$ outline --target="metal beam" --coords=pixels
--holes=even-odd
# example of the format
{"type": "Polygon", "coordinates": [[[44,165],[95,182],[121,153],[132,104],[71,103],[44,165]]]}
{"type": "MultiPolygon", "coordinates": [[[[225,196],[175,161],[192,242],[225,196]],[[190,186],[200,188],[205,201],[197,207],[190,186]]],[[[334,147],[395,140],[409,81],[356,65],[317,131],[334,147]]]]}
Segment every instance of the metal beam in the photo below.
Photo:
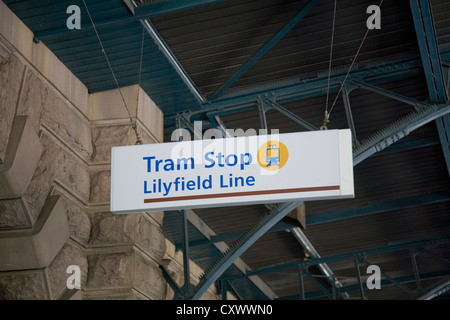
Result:
{"type": "Polygon", "coordinates": [[[159,266],[162,272],[163,276],[167,282],[173,290],[175,294],[175,298],[180,298],[184,297],[184,294],[181,289],[176,282],[172,277],[166,267],[162,265],[159,266]]]}
{"type": "MultiPolygon", "coordinates": [[[[380,269],[380,274],[385,278],[390,281],[401,289],[405,292],[412,298],[414,297],[414,292],[409,289],[403,285],[403,284],[387,274],[380,269]]],[[[372,263],[368,262],[365,258],[360,256],[358,259],[367,266],[373,265],[372,263]]],[[[415,272],[414,276],[416,280],[419,276],[418,272],[417,275],[415,272]]]]}
{"type": "Polygon", "coordinates": [[[360,144],[357,138],[356,129],[354,124],[353,115],[351,110],[351,106],[349,98],[350,90],[347,89],[347,86],[344,82],[342,86],[342,91],[344,106],[346,114],[347,122],[352,134],[353,145],[358,147],[361,145],[360,144]]]}
{"type": "MultiPolygon", "coordinates": [[[[423,280],[430,280],[438,278],[447,277],[447,280],[450,274],[450,270],[444,270],[442,271],[426,273],[421,273],[419,277],[423,280]]],[[[424,294],[421,300],[429,300],[442,294],[450,290],[450,286],[445,282],[440,286],[436,286],[436,290],[435,294],[431,293],[429,296],[424,294]],[[428,297],[430,299],[425,299],[428,297]]],[[[397,282],[404,284],[409,283],[415,281],[414,276],[412,275],[408,275],[406,276],[397,276],[392,278],[397,282]]],[[[319,298],[325,296],[323,292],[320,289],[319,291],[311,292],[306,293],[304,298],[309,299],[315,298],[319,298]]],[[[341,293],[345,293],[359,290],[359,286],[356,284],[351,285],[347,285],[339,289],[341,293]]],[[[381,287],[391,286],[395,284],[387,279],[381,279],[381,287]]],[[[299,295],[288,296],[280,298],[280,300],[294,300],[303,298],[299,295]]],[[[331,294],[331,290],[331,289],[327,291],[331,294]]]]}
{"type": "Polygon", "coordinates": [[[184,282],[184,290],[186,295],[189,296],[190,292],[190,270],[189,261],[190,257],[189,252],[189,247],[188,226],[187,215],[186,210],[182,210],[181,213],[182,217],[183,241],[183,260],[184,282]]]}
{"type": "Polygon", "coordinates": [[[371,137],[361,142],[361,146],[353,151],[354,165],[358,164],[372,155],[385,149],[394,143],[410,134],[413,131],[423,126],[428,123],[437,119],[449,113],[450,111],[450,105],[443,104],[445,105],[433,106],[425,109],[420,112],[413,112],[372,135],[371,137]]]}
{"type": "Polygon", "coordinates": [[[314,131],[318,130],[319,129],[315,127],[306,121],[296,115],[290,111],[280,105],[274,101],[268,98],[264,98],[263,102],[267,103],[270,107],[274,109],[303,126],[305,128],[309,130],[314,131]]]}
{"type": "Polygon", "coordinates": [[[435,244],[448,243],[450,242],[450,237],[442,237],[433,239],[416,241],[404,243],[394,244],[376,248],[341,254],[332,256],[317,258],[301,261],[293,262],[266,267],[248,272],[246,276],[251,276],[278,272],[283,270],[296,269],[300,265],[305,265],[309,266],[318,265],[322,263],[328,263],[330,262],[351,259],[358,255],[363,256],[394,252],[404,250],[408,250],[414,248],[420,248],[430,246],[435,244]]]}
{"type": "Polygon", "coordinates": [[[364,82],[360,81],[351,80],[347,82],[351,87],[351,89],[361,88],[384,96],[410,105],[414,107],[419,112],[425,108],[431,105],[416,100],[396,93],[386,90],[364,82]]]}
{"type": "MultiPolygon", "coordinates": [[[[210,235],[207,239],[194,241],[190,242],[190,247],[202,246],[208,243],[221,243],[221,242],[237,240],[239,238],[244,235],[247,230],[239,230],[237,231],[214,235],[210,235]]],[[[266,233],[270,233],[291,230],[293,226],[284,222],[279,222],[267,231],[266,233]]],[[[181,248],[182,244],[175,244],[177,249],[181,248]]]]}
{"type": "Polygon", "coordinates": [[[140,18],[149,18],[191,9],[196,8],[201,6],[210,5],[217,3],[223,2],[226,0],[172,0],[168,1],[157,1],[149,2],[144,5],[138,6],[135,10],[135,15],[140,18]]]}
{"type": "MultiPolygon", "coordinates": [[[[434,22],[432,10],[431,1],[427,0],[410,0],[411,10],[415,26],[421,56],[431,102],[437,104],[443,104],[448,102],[448,91],[445,83],[440,52],[434,22]]],[[[450,119],[447,114],[442,118],[436,120],[436,123],[443,150],[444,156],[446,162],[449,175],[450,176],[450,119]]]]}
{"type": "MultiPolygon", "coordinates": [[[[217,235],[206,223],[197,216],[193,210],[187,210],[187,218],[191,225],[197,229],[204,237],[210,241],[217,235]]],[[[253,276],[248,279],[264,294],[270,299],[274,299],[278,298],[276,294],[257,276],[253,276]]],[[[238,258],[232,263],[244,274],[251,269],[242,259],[238,258]]],[[[212,241],[213,245],[221,252],[224,253],[231,249],[229,247],[224,241],[218,242],[212,241]]]]}
{"type": "Polygon", "coordinates": [[[445,103],[448,99],[447,93],[445,89],[445,86],[440,55],[431,6],[431,1],[427,0],[410,0],[410,4],[416,32],[420,52],[422,59],[424,71],[430,96],[431,103],[438,104],[445,103]]]}
{"type": "Polygon", "coordinates": [[[201,278],[198,286],[197,286],[195,294],[192,295],[192,299],[195,300],[199,299],[206,291],[223,273],[236,259],[252,245],[273,226],[291,211],[297,207],[298,203],[285,203],[281,204],[275,205],[273,211],[267,215],[244,235],[244,236],[237,241],[233,247],[232,247],[209,268],[205,270],[205,274],[201,278]]]}
{"type": "MultiPolygon", "coordinates": [[[[136,22],[142,19],[151,18],[180,11],[200,7],[198,6],[208,5],[225,1],[226,0],[181,0],[159,1],[136,7],[134,1],[127,0],[123,0],[124,4],[130,9],[131,15],[128,15],[113,19],[109,19],[101,21],[96,21],[96,27],[114,26],[116,28],[125,24],[136,22]]],[[[89,31],[94,27],[90,24],[83,24],[79,30],[76,29],[70,30],[66,27],[62,28],[43,30],[34,34],[34,40],[37,44],[42,39],[62,35],[68,33],[89,31]]]]}
{"type": "Polygon", "coordinates": [[[159,48],[180,77],[181,79],[191,92],[196,100],[200,103],[205,103],[206,100],[201,93],[192,80],[186,72],[174,54],[165,42],[158,32],[149,19],[142,19],[141,23],[159,48]]]}
{"type": "MultiPolygon", "coordinates": [[[[301,230],[301,229],[297,227],[292,229],[292,234],[302,246],[309,256],[315,259],[321,257],[320,255],[306,236],[301,230]]],[[[332,287],[337,287],[341,288],[343,284],[338,281],[336,281],[335,276],[333,272],[329,266],[325,263],[321,263],[317,265],[320,271],[325,275],[327,280],[332,287]]],[[[344,293],[343,297],[347,297],[344,293]]]]}
{"type": "Polygon", "coordinates": [[[450,115],[448,114],[436,120],[436,123],[441,143],[442,148],[446,162],[449,175],[450,177],[450,115]]]}
{"type": "Polygon", "coordinates": [[[445,293],[450,290],[450,278],[447,278],[442,282],[432,288],[427,290],[423,295],[417,298],[417,300],[431,300],[445,293]]]}
{"type": "MultiPolygon", "coordinates": [[[[254,90],[241,92],[237,91],[231,95],[224,96],[219,99],[203,104],[202,110],[193,110],[191,114],[199,115],[207,112],[216,115],[228,114],[242,111],[258,107],[258,102],[265,97],[276,97],[276,102],[279,104],[323,95],[323,89],[327,87],[328,81],[327,77],[317,77],[317,78],[306,80],[296,80],[289,84],[264,88],[259,87],[254,90]]],[[[388,63],[384,63],[364,68],[359,69],[351,73],[347,81],[358,80],[368,84],[374,84],[379,83],[385,80],[393,80],[418,75],[423,73],[422,64],[420,60],[401,60],[388,63]]],[[[341,83],[345,77],[345,73],[333,74],[330,80],[330,94],[339,90],[341,83]]],[[[165,123],[176,120],[177,114],[165,115],[165,123]]]]}
{"type": "Polygon", "coordinates": [[[280,40],[296,25],[321,1],[319,0],[311,0],[301,9],[291,21],[287,24],[274,36],[260,49],[259,49],[257,53],[251,57],[249,61],[245,64],[226,81],[210,98],[209,100],[214,100],[217,98],[228,88],[266,53],[280,40]]]}
{"type": "Polygon", "coordinates": [[[327,223],[334,222],[376,214],[418,206],[445,202],[450,200],[450,192],[442,192],[438,193],[434,193],[393,199],[391,200],[381,200],[377,202],[368,204],[363,207],[353,209],[341,210],[336,210],[309,215],[306,218],[306,225],[309,226],[327,223]]]}
{"type": "MultiPolygon", "coordinates": [[[[339,221],[401,209],[405,209],[419,205],[426,205],[440,203],[450,201],[450,192],[444,192],[446,191],[422,195],[400,198],[389,200],[383,200],[369,204],[363,207],[349,210],[322,212],[307,216],[306,221],[307,226],[311,226],[326,223],[339,221]]],[[[190,247],[194,247],[204,245],[208,243],[216,243],[235,240],[242,236],[247,230],[240,230],[238,231],[209,236],[208,239],[194,241],[190,242],[190,247]]],[[[300,229],[284,222],[279,222],[266,232],[268,233],[285,231],[290,230],[297,240],[302,239],[302,233],[300,229]]],[[[303,240],[299,242],[306,244],[304,248],[309,255],[315,258],[320,257],[314,247],[303,240]]],[[[174,244],[179,250],[183,244],[174,244]]],[[[331,276],[331,273],[323,272],[326,276],[331,276]]],[[[438,142],[433,143],[437,144],[438,142]]]]}
{"type": "Polygon", "coordinates": [[[404,141],[399,141],[385,149],[373,155],[374,157],[387,155],[388,154],[405,151],[424,148],[434,146],[440,145],[440,141],[439,137],[428,137],[424,138],[420,138],[412,139],[404,141]]]}

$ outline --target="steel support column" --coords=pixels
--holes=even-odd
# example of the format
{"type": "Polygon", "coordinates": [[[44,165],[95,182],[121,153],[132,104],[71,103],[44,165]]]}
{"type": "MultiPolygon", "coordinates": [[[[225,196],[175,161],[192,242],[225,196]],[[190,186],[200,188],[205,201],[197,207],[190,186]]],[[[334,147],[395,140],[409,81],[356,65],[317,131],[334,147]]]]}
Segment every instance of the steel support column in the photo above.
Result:
{"type": "MultiPolygon", "coordinates": [[[[424,70],[431,102],[435,104],[443,104],[448,102],[448,95],[447,88],[445,84],[444,75],[442,64],[434,22],[431,1],[429,0],[410,0],[410,4],[423,65],[424,70]]],[[[448,114],[436,120],[436,123],[449,175],[450,177],[450,119],[448,114]]]]}
{"type": "Polygon", "coordinates": [[[364,300],[365,300],[364,288],[363,287],[360,270],[359,267],[359,256],[355,256],[354,259],[354,263],[355,271],[357,278],[358,287],[360,292],[361,299],[364,300]]]}
{"type": "Polygon", "coordinates": [[[189,261],[190,257],[189,252],[189,244],[188,229],[188,225],[187,214],[185,210],[182,210],[181,215],[182,215],[183,233],[183,259],[184,281],[184,290],[186,295],[189,296],[190,292],[190,270],[189,261]]]}

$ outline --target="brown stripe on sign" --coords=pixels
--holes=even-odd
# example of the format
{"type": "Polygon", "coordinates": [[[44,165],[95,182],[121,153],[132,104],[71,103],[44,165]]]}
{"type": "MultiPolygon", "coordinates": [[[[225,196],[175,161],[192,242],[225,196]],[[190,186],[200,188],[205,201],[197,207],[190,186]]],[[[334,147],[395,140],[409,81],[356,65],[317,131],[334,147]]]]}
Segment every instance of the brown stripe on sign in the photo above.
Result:
{"type": "Polygon", "coordinates": [[[173,201],[192,200],[206,199],[215,198],[236,197],[241,196],[246,196],[265,195],[269,194],[292,193],[320,191],[340,190],[340,186],[326,186],[322,187],[318,187],[296,188],[289,189],[269,190],[260,191],[240,192],[229,193],[215,194],[199,195],[189,196],[184,196],[164,198],[148,199],[144,199],[144,203],[152,203],[173,201]]]}

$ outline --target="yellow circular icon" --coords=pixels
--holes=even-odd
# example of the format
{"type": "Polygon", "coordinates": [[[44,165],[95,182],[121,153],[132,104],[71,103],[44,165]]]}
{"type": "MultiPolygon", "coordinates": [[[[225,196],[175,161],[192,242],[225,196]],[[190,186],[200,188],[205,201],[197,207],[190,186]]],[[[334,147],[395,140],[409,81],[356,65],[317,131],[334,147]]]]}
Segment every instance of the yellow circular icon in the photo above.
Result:
{"type": "Polygon", "coordinates": [[[271,170],[272,171],[281,169],[288,161],[289,153],[287,148],[281,141],[272,140],[263,144],[259,149],[257,155],[259,165],[263,168],[267,170],[271,170]]]}

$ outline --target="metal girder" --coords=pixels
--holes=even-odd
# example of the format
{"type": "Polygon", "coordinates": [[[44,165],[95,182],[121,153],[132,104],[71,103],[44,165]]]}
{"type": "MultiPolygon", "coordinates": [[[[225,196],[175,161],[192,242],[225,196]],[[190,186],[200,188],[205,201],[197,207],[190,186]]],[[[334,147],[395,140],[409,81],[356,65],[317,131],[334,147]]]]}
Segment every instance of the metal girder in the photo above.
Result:
{"type": "MultiPolygon", "coordinates": [[[[430,0],[410,0],[410,4],[420,51],[431,103],[438,104],[443,104],[448,102],[448,91],[445,83],[440,51],[439,50],[438,41],[434,24],[431,2],[430,0]]],[[[436,123],[443,150],[445,160],[450,177],[450,119],[448,115],[445,115],[441,118],[436,120],[436,123]]]]}
{"type": "MultiPolygon", "coordinates": [[[[320,258],[320,255],[306,236],[301,230],[300,228],[296,227],[291,230],[293,235],[302,246],[309,256],[315,259],[320,258]]],[[[343,284],[336,280],[333,272],[329,266],[325,263],[321,263],[317,265],[317,266],[321,272],[325,275],[327,280],[333,288],[337,287],[341,288],[343,284]]],[[[345,298],[347,294],[343,294],[342,297],[345,298]]],[[[304,268],[300,268],[300,272],[301,270],[304,268]]],[[[301,281],[302,283],[302,278],[301,281]]]]}
{"type": "Polygon", "coordinates": [[[393,199],[391,200],[381,200],[377,202],[366,205],[366,206],[353,209],[342,210],[318,213],[306,217],[306,224],[309,226],[333,222],[375,214],[396,210],[405,209],[416,206],[433,204],[450,201],[450,192],[443,192],[439,193],[434,193],[423,195],[419,195],[393,199]]]}
{"type": "MultiPolygon", "coordinates": [[[[236,240],[245,234],[246,230],[240,230],[238,231],[232,232],[215,235],[210,235],[207,239],[203,240],[199,240],[190,242],[190,247],[202,246],[208,243],[217,243],[236,240]]],[[[291,230],[293,226],[284,222],[279,222],[267,231],[266,233],[270,233],[291,230]]],[[[176,248],[179,249],[182,247],[182,244],[175,244],[176,248]]]]}
{"type": "Polygon", "coordinates": [[[364,89],[373,92],[387,97],[413,106],[418,112],[422,111],[425,108],[431,105],[416,100],[396,93],[386,90],[364,82],[355,80],[351,80],[346,82],[351,89],[352,90],[358,88],[364,89]]]}
{"type": "Polygon", "coordinates": [[[150,36],[154,41],[159,48],[177,73],[180,77],[183,82],[188,88],[193,95],[196,100],[200,103],[205,103],[206,100],[201,93],[195,84],[186,72],[174,54],[165,42],[158,32],[149,19],[142,19],[140,21],[150,36]]]}
{"type": "MultiPolygon", "coordinates": [[[[193,115],[198,115],[206,113],[214,115],[222,115],[239,112],[258,107],[261,100],[265,98],[269,98],[279,104],[290,102],[323,95],[324,91],[328,84],[328,80],[325,76],[307,80],[296,80],[289,84],[280,84],[279,86],[261,87],[248,91],[237,91],[232,95],[223,96],[219,99],[202,104],[202,110],[194,110],[189,113],[193,115]]],[[[418,75],[423,73],[421,60],[400,60],[387,63],[374,65],[359,69],[351,73],[346,81],[356,80],[361,81],[367,84],[375,84],[389,79],[390,80],[418,75]]],[[[330,78],[330,93],[334,93],[338,91],[345,76],[345,72],[333,74],[330,78]]],[[[165,123],[175,120],[178,115],[174,114],[165,116],[165,123]]]]}
{"type": "Polygon", "coordinates": [[[307,260],[276,265],[263,268],[249,272],[246,276],[258,275],[277,272],[297,268],[299,265],[312,266],[318,265],[322,263],[327,263],[335,261],[339,261],[348,259],[352,259],[356,256],[366,256],[387,253],[405,250],[409,250],[415,248],[421,248],[437,244],[450,243],[450,236],[426,240],[421,240],[404,243],[394,244],[391,245],[364,250],[331,256],[318,258],[314,258],[307,260]]]}
{"type": "Polygon", "coordinates": [[[351,131],[352,135],[352,137],[353,145],[358,147],[361,145],[360,144],[357,137],[356,130],[354,123],[353,116],[351,109],[350,98],[349,100],[350,89],[349,91],[345,82],[342,86],[342,93],[345,111],[348,125],[351,131]]]}
{"type": "Polygon", "coordinates": [[[448,99],[443,76],[442,65],[434,23],[430,0],[410,0],[410,4],[420,51],[421,55],[431,103],[438,104],[445,103],[448,99]]]}
{"type": "Polygon", "coordinates": [[[228,88],[266,53],[280,40],[296,25],[321,1],[319,0],[311,0],[301,9],[291,21],[287,24],[274,36],[260,49],[259,49],[257,53],[251,57],[249,61],[230,77],[210,98],[209,100],[214,100],[217,98],[228,88]]]}
{"type": "Polygon", "coordinates": [[[447,278],[447,279],[437,285],[436,285],[432,288],[428,289],[423,295],[417,298],[417,300],[430,300],[439,296],[450,290],[450,278],[447,278]]]}
{"type": "Polygon", "coordinates": [[[381,156],[393,153],[398,152],[417,149],[433,146],[439,145],[440,141],[439,137],[428,137],[422,138],[411,139],[407,141],[399,141],[385,149],[373,155],[373,157],[381,156]]]}
{"type": "MultiPolygon", "coordinates": [[[[301,271],[301,278],[304,275],[308,276],[308,277],[321,291],[323,293],[327,296],[330,300],[333,299],[333,295],[330,293],[328,291],[316,278],[312,275],[311,274],[306,267],[302,266],[298,266],[301,271]]],[[[301,279],[301,284],[303,281],[303,279],[301,279]]]]}
{"type": "Polygon", "coordinates": [[[291,112],[274,101],[268,98],[261,100],[272,108],[298,123],[305,128],[312,131],[318,130],[318,128],[317,128],[298,116],[291,112]]]}
{"type": "MultiPolygon", "coordinates": [[[[201,233],[204,237],[210,241],[216,236],[217,236],[215,232],[210,228],[197,216],[193,210],[186,210],[188,222],[201,233]]],[[[260,278],[256,276],[257,277],[249,277],[249,280],[264,294],[270,299],[277,299],[278,297],[260,278]]],[[[251,269],[243,260],[237,257],[231,262],[244,274],[251,269]]],[[[230,247],[223,241],[212,241],[213,245],[221,252],[224,254],[230,251],[230,247]]],[[[208,286],[201,288],[204,293],[208,288],[214,281],[212,281],[208,286]]],[[[194,246],[191,242],[190,247],[194,246]]]]}
{"type": "MultiPolygon", "coordinates": [[[[445,282],[440,286],[436,286],[435,291],[432,288],[429,295],[424,294],[423,296],[417,299],[424,300],[428,300],[438,296],[450,290],[450,285],[445,282]]],[[[305,293],[303,298],[301,294],[297,295],[289,296],[280,298],[280,300],[312,299],[321,297],[326,296],[322,290],[317,291],[305,293]]],[[[450,276],[450,270],[443,271],[426,273],[421,273],[419,277],[423,280],[430,280],[442,277],[450,276]]],[[[408,283],[415,281],[414,276],[412,275],[405,276],[400,276],[392,277],[392,279],[399,283],[403,284],[408,283]]],[[[347,285],[339,289],[339,293],[346,293],[359,290],[358,283],[353,285],[347,285]]],[[[394,283],[387,279],[381,279],[381,286],[384,287],[394,285],[394,283]]],[[[329,289],[327,294],[332,295],[332,289],[329,289]]]]}
{"type": "Polygon", "coordinates": [[[443,104],[445,105],[433,106],[429,107],[419,112],[413,112],[372,135],[371,137],[361,142],[361,147],[355,149],[353,153],[354,165],[358,164],[372,155],[387,148],[388,147],[399,140],[405,137],[410,133],[418,128],[447,114],[450,112],[450,105],[443,104]]]}
{"type": "MultiPolygon", "coordinates": [[[[346,210],[325,212],[317,213],[311,216],[306,216],[306,222],[307,226],[311,226],[320,224],[333,222],[391,211],[413,207],[417,205],[426,205],[440,203],[450,201],[450,192],[438,192],[436,193],[406,197],[389,200],[383,200],[369,204],[364,207],[346,210]]],[[[215,243],[235,240],[242,236],[247,231],[243,230],[215,235],[211,235],[208,239],[190,242],[190,247],[200,246],[209,243],[215,243]]],[[[284,222],[279,222],[266,232],[266,233],[285,231],[292,231],[298,228],[284,222]]],[[[311,257],[319,257],[314,252],[313,248],[308,246],[305,249],[311,257]]],[[[174,244],[180,250],[183,244],[174,244]]],[[[293,231],[294,236],[296,235],[293,231]]]]}
{"type": "MultiPolygon", "coordinates": [[[[414,292],[409,289],[403,285],[403,284],[387,274],[380,269],[380,273],[384,278],[388,280],[392,283],[396,285],[405,292],[412,298],[414,297],[414,292]]],[[[373,265],[373,264],[367,261],[364,257],[360,256],[359,255],[358,260],[367,266],[373,265]]],[[[414,277],[416,281],[417,279],[418,275],[419,276],[418,272],[417,275],[415,272],[414,277]]],[[[412,266],[415,267],[415,265],[412,266]]]]}
{"type": "Polygon", "coordinates": [[[448,114],[442,117],[437,119],[436,122],[437,127],[442,147],[445,159],[446,159],[447,169],[450,177],[450,115],[448,114]]]}
{"type": "Polygon", "coordinates": [[[189,261],[190,257],[189,252],[189,247],[188,226],[188,222],[186,210],[182,210],[181,213],[182,217],[183,231],[183,260],[184,282],[184,287],[185,295],[189,296],[190,292],[190,270],[189,261]]]}
{"type": "MultiPolygon", "coordinates": [[[[97,27],[112,26],[117,27],[121,25],[138,21],[142,19],[150,18],[177,12],[182,10],[186,10],[206,5],[222,2],[226,0],[181,0],[159,1],[136,7],[134,1],[130,0],[122,0],[129,9],[132,15],[129,15],[113,19],[109,19],[95,22],[97,27]]],[[[51,29],[34,33],[34,40],[37,44],[41,39],[61,35],[70,32],[77,32],[77,29],[70,30],[66,27],[63,28],[51,29]]],[[[83,24],[79,30],[82,31],[90,30],[93,28],[91,24],[83,24]]]]}
{"type": "Polygon", "coordinates": [[[273,226],[291,211],[297,207],[298,203],[284,203],[282,204],[274,205],[274,209],[253,227],[248,230],[246,234],[236,241],[234,245],[227,251],[212,265],[208,268],[200,279],[198,286],[196,288],[196,292],[192,295],[191,299],[196,300],[200,298],[204,293],[240,255],[248,249],[252,245],[273,226]]]}
{"type": "Polygon", "coordinates": [[[176,299],[177,298],[184,297],[184,292],[182,292],[182,290],[175,281],[170,274],[170,273],[166,268],[166,267],[162,265],[158,266],[160,267],[163,276],[167,282],[174,291],[176,299]]]}

